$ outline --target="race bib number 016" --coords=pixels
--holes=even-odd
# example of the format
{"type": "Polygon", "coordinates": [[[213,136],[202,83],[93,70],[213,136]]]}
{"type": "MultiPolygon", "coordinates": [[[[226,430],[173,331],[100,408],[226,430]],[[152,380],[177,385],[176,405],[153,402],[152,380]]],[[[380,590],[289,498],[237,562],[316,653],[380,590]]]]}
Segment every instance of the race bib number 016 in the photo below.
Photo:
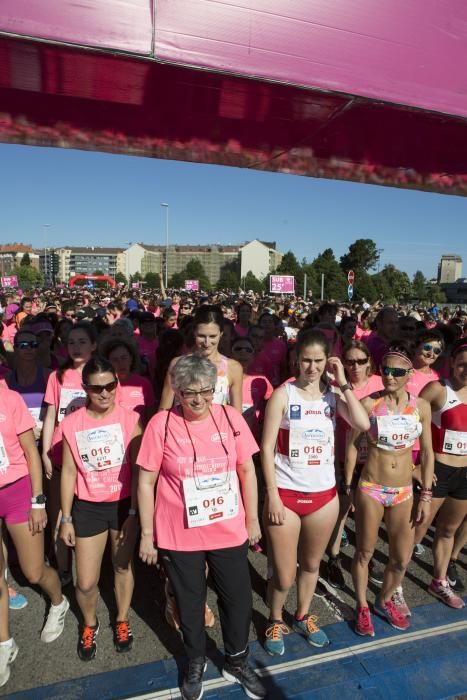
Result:
{"type": "Polygon", "coordinates": [[[443,448],[443,452],[455,455],[463,456],[467,455],[467,432],[456,431],[452,430],[446,430],[445,433],[443,448]]]}
{"type": "Polygon", "coordinates": [[[233,518],[238,514],[239,504],[239,495],[238,484],[236,474],[223,485],[207,489],[198,489],[194,478],[187,478],[183,480],[184,499],[187,518],[187,523],[189,528],[205,526],[221,521],[233,518]]]}
{"type": "Polygon", "coordinates": [[[125,452],[122,428],[120,424],[114,424],[93,429],[77,432],[76,437],[77,444],[81,460],[83,464],[87,469],[100,471],[103,470],[121,467],[125,460],[125,452]]]}

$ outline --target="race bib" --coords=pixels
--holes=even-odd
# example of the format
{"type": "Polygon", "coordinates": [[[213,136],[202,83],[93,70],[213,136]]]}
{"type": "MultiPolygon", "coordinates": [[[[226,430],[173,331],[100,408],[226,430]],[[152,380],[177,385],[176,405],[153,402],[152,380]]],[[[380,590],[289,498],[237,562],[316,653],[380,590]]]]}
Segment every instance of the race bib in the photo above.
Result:
{"type": "Polygon", "coordinates": [[[80,457],[83,464],[87,469],[98,471],[121,467],[125,460],[125,449],[122,428],[119,423],[82,431],[76,432],[76,440],[80,457]]]}
{"type": "Polygon", "coordinates": [[[377,416],[378,436],[378,443],[380,447],[393,450],[401,450],[412,447],[415,441],[419,437],[419,432],[412,416],[408,415],[387,415],[385,416],[377,416]]]}
{"type": "Polygon", "coordinates": [[[296,425],[290,420],[289,449],[289,458],[291,466],[296,468],[319,467],[327,463],[334,458],[334,442],[333,435],[327,427],[319,428],[304,428],[300,421],[296,425]]]}
{"type": "Polygon", "coordinates": [[[10,464],[9,460],[4,443],[2,435],[0,433],[0,473],[5,475],[7,471],[10,464]]]}
{"type": "Polygon", "coordinates": [[[467,455],[467,432],[464,432],[452,430],[446,430],[445,433],[443,447],[443,452],[445,453],[462,456],[467,455]]]}
{"type": "Polygon", "coordinates": [[[183,480],[184,499],[187,522],[189,528],[206,526],[221,521],[237,517],[239,506],[239,494],[237,477],[235,473],[223,473],[201,478],[187,478],[183,480]]]}
{"type": "Polygon", "coordinates": [[[59,407],[57,421],[61,422],[65,416],[84,406],[86,401],[86,392],[82,389],[61,388],[59,407]]]}

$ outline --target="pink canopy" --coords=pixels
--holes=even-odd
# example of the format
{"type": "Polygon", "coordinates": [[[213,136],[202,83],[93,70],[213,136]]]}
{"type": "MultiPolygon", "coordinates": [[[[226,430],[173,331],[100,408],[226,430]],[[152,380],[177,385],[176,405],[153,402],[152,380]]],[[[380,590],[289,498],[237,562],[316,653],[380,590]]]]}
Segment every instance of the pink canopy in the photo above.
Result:
{"type": "Polygon", "coordinates": [[[467,4],[459,0],[378,0],[179,0],[87,0],[85,4],[67,0],[3,0],[0,21],[0,139],[6,142],[64,146],[233,165],[323,177],[331,177],[463,194],[467,193],[467,101],[464,68],[467,63],[467,4]]]}

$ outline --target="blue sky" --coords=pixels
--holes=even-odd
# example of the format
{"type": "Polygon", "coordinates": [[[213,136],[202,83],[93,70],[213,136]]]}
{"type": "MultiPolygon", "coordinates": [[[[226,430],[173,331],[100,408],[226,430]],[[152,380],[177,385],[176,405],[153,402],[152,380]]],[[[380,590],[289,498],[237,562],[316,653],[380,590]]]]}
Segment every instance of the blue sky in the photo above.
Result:
{"type": "Polygon", "coordinates": [[[82,245],[126,246],[135,241],[158,244],[165,242],[165,211],[160,206],[161,201],[169,203],[169,231],[171,243],[237,243],[255,238],[276,241],[278,249],[284,252],[290,249],[299,257],[310,260],[330,246],[338,259],[356,238],[372,238],[382,250],[381,265],[392,263],[411,276],[418,268],[429,278],[436,275],[438,261],[443,253],[459,253],[467,267],[467,198],[222,167],[69,150],[0,145],[0,242],[20,241],[44,247],[44,224],[50,224],[47,233],[47,246],[82,245]]]}

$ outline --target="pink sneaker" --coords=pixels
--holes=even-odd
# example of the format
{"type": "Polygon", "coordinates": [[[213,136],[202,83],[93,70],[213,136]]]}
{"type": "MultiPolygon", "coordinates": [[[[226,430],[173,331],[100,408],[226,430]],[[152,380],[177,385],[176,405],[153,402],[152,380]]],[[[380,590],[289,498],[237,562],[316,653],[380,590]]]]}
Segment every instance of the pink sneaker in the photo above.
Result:
{"type": "Polygon", "coordinates": [[[386,602],[380,601],[375,601],[374,608],[375,612],[387,620],[392,627],[399,630],[404,631],[408,629],[410,625],[406,618],[399,612],[397,608],[391,600],[386,602]]]}
{"type": "Polygon", "coordinates": [[[450,586],[447,580],[437,581],[436,579],[432,579],[430,586],[428,588],[428,592],[439,599],[448,606],[455,609],[461,609],[465,607],[465,604],[462,598],[455,593],[450,586]]]}
{"type": "Polygon", "coordinates": [[[373,637],[375,635],[374,628],[372,623],[370,611],[368,607],[357,607],[357,617],[355,625],[355,632],[361,636],[369,636],[373,637]]]}
{"type": "Polygon", "coordinates": [[[403,592],[402,586],[398,586],[395,590],[391,598],[391,600],[394,604],[401,615],[405,617],[410,617],[412,614],[406,603],[403,592]]]}

